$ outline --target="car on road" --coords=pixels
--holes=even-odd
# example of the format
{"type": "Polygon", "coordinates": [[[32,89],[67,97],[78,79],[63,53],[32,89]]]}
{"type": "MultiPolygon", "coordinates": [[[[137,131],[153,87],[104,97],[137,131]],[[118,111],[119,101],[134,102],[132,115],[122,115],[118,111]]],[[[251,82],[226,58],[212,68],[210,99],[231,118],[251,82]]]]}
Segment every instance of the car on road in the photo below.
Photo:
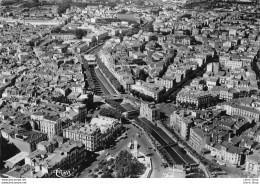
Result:
{"type": "Polygon", "coordinates": [[[224,163],[219,161],[215,162],[224,167],[227,165],[224,163]]]}
{"type": "Polygon", "coordinates": [[[90,169],[89,168],[88,173],[91,173],[93,171],[90,169]]]}
{"type": "Polygon", "coordinates": [[[110,155],[108,154],[110,153],[106,153],[106,156],[110,155]]]}

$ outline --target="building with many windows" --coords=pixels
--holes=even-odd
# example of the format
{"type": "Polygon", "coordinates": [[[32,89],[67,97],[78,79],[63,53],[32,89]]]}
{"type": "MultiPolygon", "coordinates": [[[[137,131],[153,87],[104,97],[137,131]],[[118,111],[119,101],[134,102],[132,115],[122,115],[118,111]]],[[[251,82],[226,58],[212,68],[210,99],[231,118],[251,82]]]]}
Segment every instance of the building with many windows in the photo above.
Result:
{"type": "Polygon", "coordinates": [[[36,150],[24,158],[25,163],[26,164],[20,167],[16,167],[4,174],[5,177],[12,178],[40,178],[53,177],[57,177],[56,173],[57,169],[67,170],[67,171],[77,166],[83,162],[86,158],[86,150],[83,144],[73,141],[69,141],[63,144],[62,144],[51,153],[43,150],[36,150]]]}
{"type": "Polygon", "coordinates": [[[44,117],[40,122],[40,128],[41,132],[47,133],[49,139],[51,139],[56,135],[61,135],[62,133],[62,122],[60,121],[60,117],[56,115],[57,116],[51,116],[47,115],[49,116],[44,116],[44,117]]]}
{"type": "Polygon", "coordinates": [[[158,120],[160,117],[160,112],[159,108],[156,107],[154,103],[147,103],[141,102],[140,112],[140,116],[143,117],[144,117],[150,121],[153,121],[151,122],[158,120]]]}
{"type": "Polygon", "coordinates": [[[132,85],[131,84],[131,89],[134,90],[135,90],[141,93],[151,97],[155,99],[157,101],[159,101],[166,90],[163,86],[162,88],[161,85],[157,85],[152,83],[143,82],[141,81],[137,81],[136,84],[132,85]]]}
{"type": "Polygon", "coordinates": [[[193,122],[194,117],[185,111],[183,110],[179,110],[181,111],[174,111],[170,116],[170,124],[174,129],[175,131],[181,135],[184,139],[188,140],[189,139],[190,131],[191,126],[192,128],[193,122]]]}
{"type": "Polygon", "coordinates": [[[76,35],[73,33],[52,33],[52,37],[54,37],[56,39],[61,39],[65,41],[76,39],[76,35]]]}
{"type": "Polygon", "coordinates": [[[202,107],[206,107],[210,106],[213,98],[211,94],[208,92],[196,90],[188,90],[184,89],[177,94],[176,101],[178,105],[186,104],[190,106],[193,106],[198,108],[202,107]]]}
{"type": "Polygon", "coordinates": [[[260,108],[260,104],[259,100],[248,98],[241,98],[233,100],[223,105],[225,110],[228,115],[237,115],[245,117],[251,120],[253,120],[257,122],[260,120],[260,111],[259,106],[260,108]]]}
{"type": "Polygon", "coordinates": [[[76,123],[69,127],[65,129],[63,129],[63,137],[68,138],[68,139],[80,142],[84,144],[87,150],[92,151],[94,151],[99,148],[106,144],[107,141],[111,140],[117,131],[119,131],[121,127],[121,123],[116,119],[111,118],[102,116],[101,116],[97,118],[92,118],[91,122],[88,124],[83,125],[79,124],[76,123]]]}
{"type": "Polygon", "coordinates": [[[193,149],[194,149],[199,152],[203,151],[201,150],[206,147],[206,144],[208,144],[210,140],[210,134],[207,132],[205,132],[201,129],[197,127],[194,127],[190,129],[190,133],[189,142],[193,149]]]}
{"type": "Polygon", "coordinates": [[[246,158],[245,169],[246,173],[252,174],[257,176],[258,178],[260,175],[260,156],[259,152],[256,152],[251,155],[248,155],[246,158]]]}
{"type": "Polygon", "coordinates": [[[165,86],[167,90],[173,88],[173,87],[176,83],[176,79],[173,77],[163,76],[162,78],[156,77],[154,80],[155,84],[163,86],[165,86]]]}
{"type": "Polygon", "coordinates": [[[84,144],[87,150],[92,151],[96,150],[100,145],[101,132],[99,128],[95,126],[89,125],[91,124],[87,124],[84,126],[82,126],[78,124],[75,124],[65,129],[63,129],[63,137],[68,138],[68,139],[80,142],[84,144]]]}
{"type": "Polygon", "coordinates": [[[245,153],[246,149],[244,148],[242,148],[232,145],[232,143],[224,141],[225,142],[214,144],[216,145],[206,145],[206,148],[210,150],[212,156],[216,156],[217,158],[228,162],[234,165],[239,165],[244,164],[245,160],[245,153]]]}

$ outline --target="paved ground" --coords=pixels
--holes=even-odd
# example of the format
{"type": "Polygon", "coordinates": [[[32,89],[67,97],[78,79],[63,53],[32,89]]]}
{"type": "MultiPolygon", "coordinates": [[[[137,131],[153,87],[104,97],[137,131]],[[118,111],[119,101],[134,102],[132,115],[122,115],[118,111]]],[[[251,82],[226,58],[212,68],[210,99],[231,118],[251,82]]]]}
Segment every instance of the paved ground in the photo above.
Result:
{"type": "Polygon", "coordinates": [[[103,91],[101,92],[97,93],[98,94],[103,94],[101,93],[103,92],[104,95],[110,95],[110,93],[107,88],[103,85],[103,82],[101,81],[100,80],[95,71],[95,70],[94,66],[91,66],[90,69],[93,80],[95,87],[95,92],[100,91],[103,91]]]}
{"type": "Polygon", "coordinates": [[[117,94],[113,88],[107,80],[108,80],[108,79],[104,77],[99,68],[95,68],[95,72],[97,76],[101,82],[109,92],[111,95],[117,95],[117,94]]]}
{"type": "Polygon", "coordinates": [[[242,170],[243,166],[242,166],[238,168],[232,164],[228,162],[226,162],[222,160],[215,158],[208,154],[209,155],[205,155],[206,158],[210,160],[215,159],[221,162],[226,164],[225,168],[224,166],[220,166],[218,163],[218,165],[222,170],[228,173],[229,174],[220,176],[218,177],[231,178],[245,178],[246,176],[243,169],[242,170]]]}
{"type": "Polygon", "coordinates": [[[136,133],[142,133],[141,131],[132,125],[126,125],[126,127],[130,129],[127,131],[128,135],[128,137],[119,141],[114,150],[106,150],[98,156],[96,161],[95,161],[84,170],[79,176],[79,178],[85,178],[89,177],[90,174],[91,176],[91,171],[90,173],[87,171],[91,170],[93,171],[97,166],[100,161],[109,158],[107,157],[115,156],[118,152],[126,147],[131,140],[134,140],[135,137],[136,139],[140,145],[140,146],[139,150],[144,153],[148,152],[151,153],[151,157],[153,165],[154,170],[151,176],[153,178],[158,178],[162,177],[163,169],[163,167],[161,167],[162,162],[157,152],[152,149],[147,148],[152,146],[148,140],[143,134],[139,137],[136,136],[136,133]]]}
{"type": "MultiPolygon", "coordinates": [[[[171,145],[175,143],[172,138],[171,138],[161,129],[152,124],[152,123],[144,118],[134,118],[138,125],[142,127],[147,131],[162,145],[171,145]]],[[[190,163],[191,164],[196,163],[195,161],[186,154],[182,153],[179,149],[177,145],[175,146],[165,147],[164,150],[168,152],[172,163],[181,164],[186,164],[190,163]]]]}

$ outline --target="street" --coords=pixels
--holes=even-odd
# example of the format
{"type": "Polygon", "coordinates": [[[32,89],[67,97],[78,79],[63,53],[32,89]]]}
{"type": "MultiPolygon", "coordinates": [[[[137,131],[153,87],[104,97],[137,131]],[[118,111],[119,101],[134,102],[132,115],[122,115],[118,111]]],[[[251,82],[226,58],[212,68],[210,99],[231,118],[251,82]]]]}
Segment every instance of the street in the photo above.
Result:
{"type": "MultiPolygon", "coordinates": [[[[148,121],[147,122],[144,118],[138,119],[140,118],[135,118],[136,121],[138,125],[145,129],[148,132],[162,145],[170,145],[174,143],[175,143],[166,133],[159,128],[155,126],[148,121]]],[[[176,164],[192,164],[196,163],[195,161],[186,154],[180,154],[178,149],[178,145],[176,146],[168,146],[164,148],[169,154],[171,157],[172,162],[176,164]]]]}
{"type": "Polygon", "coordinates": [[[98,77],[100,81],[109,93],[109,94],[113,95],[117,95],[116,91],[114,89],[110,84],[108,81],[108,80],[101,72],[99,68],[95,68],[95,72],[97,77],[98,77]]]}
{"type": "Polygon", "coordinates": [[[129,128],[127,132],[128,136],[124,139],[122,139],[116,144],[115,149],[112,150],[108,149],[104,151],[98,156],[94,162],[82,171],[78,177],[81,178],[88,178],[91,174],[93,172],[89,172],[89,170],[93,171],[97,166],[100,161],[112,156],[113,157],[123,149],[127,147],[128,143],[132,140],[137,139],[138,143],[140,146],[138,150],[139,150],[145,154],[148,152],[151,156],[153,168],[153,172],[152,173],[151,178],[158,178],[162,177],[163,171],[162,162],[157,152],[152,149],[149,149],[149,147],[153,147],[152,146],[148,140],[142,133],[139,129],[130,124],[124,126],[127,128],[129,128]],[[136,136],[136,132],[142,135],[139,137],[136,136]]]}

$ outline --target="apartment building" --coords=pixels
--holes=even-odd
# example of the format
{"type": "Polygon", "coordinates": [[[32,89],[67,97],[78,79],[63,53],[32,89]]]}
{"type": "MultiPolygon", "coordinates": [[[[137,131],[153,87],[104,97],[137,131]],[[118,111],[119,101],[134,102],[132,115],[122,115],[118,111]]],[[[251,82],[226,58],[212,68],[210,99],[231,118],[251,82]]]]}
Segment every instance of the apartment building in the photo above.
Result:
{"type": "Polygon", "coordinates": [[[140,116],[144,117],[150,121],[153,121],[151,122],[158,120],[160,117],[160,112],[159,108],[156,107],[154,103],[147,103],[141,102],[140,112],[140,116]]]}
{"type": "Polygon", "coordinates": [[[76,39],[76,35],[73,33],[52,33],[52,37],[56,39],[61,39],[65,41],[76,39]]]}
{"type": "Polygon", "coordinates": [[[34,151],[36,150],[36,146],[39,142],[47,140],[48,138],[47,134],[45,133],[40,132],[36,131],[30,131],[22,130],[18,131],[16,129],[9,138],[9,141],[15,145],[20,151],[29,153],[34,151]]]}
{"type": "Polygon", "coordinates": [[[60,113],[60,117],[65,117],[72,121],[72,122],[81,121],[79,122],[84,122],[86,118],[87,114],[87,106],[85,104],[75,103],[73,104],[71,104],[68,108],[67,106],[65,111],[60,113]]]}
{"type": "Polygon", "coordinates": [[[144,94],[153,98],[158,101],[160,100],[162,96],[166,89],[163,87],[159,86],[155,84],[143,82],[141,81],[137,81],[136,84],[132,85],[131,88],[132,89],[144,94]]]}
{"type": "Polygon", "coordinates": [[[242,68],[243,66],[243,61],[237,60],[227,60],[226,62],[225,60],[224,66],[228,68],[234,69],[238,68],[242,68]]]}
{"type": "Polygon", "coordinates": [[[106,117],[102,116],[103,117],[93,118],[92,119],[90,123],[83,126],[79,124],[75,124],[65,129],[63,129],[63,137],[68,138],[68,139],[80,142],[84,144],[87,150],[92,151],[94,151],[101,146],[106,144],[106,141],[109,141],[114,135],[121,127],[121,123],[116,119],[106,117]]]}
{"type": "Polygon", "coordinates": [[[60,121],[60,117],[58,115],[54,116],[52,116],[46,115],[48,116],[43,116],[45,117],[41,120],[40,121],[40,128],[41,132],[47,133],[49,139],[51,139],[56,135],[61,135],[62,133],[62,122],[60,121]]]}
{"type": "Polygon", "coordinates": [[[210,134],[207,132],[205,132],[201,129],[197,127],[194,127],[190,129],[190,133],[189,142],[190,144],[193,148],[194,149],[199,152],[201,152],[203,148],[207,147],[206,146],[206,144],[208,144],[210,140],[210,134]]]}
{"type": "Polygon", "coordinates": [[[184,110],[179,110],[181,111],[174,111],[170,116],[170,124],[174,129],[175,131],[181,135],[184,139],[188,140],[190,135],[190,128],[192,127],[193,123],[193,121],[194,117],[192,116],[184,110]]]}
{"type": "Polygon", "coordinates": [[[215,145],[208,145],[208,143],[205,147],[211,151],[211,155],[214,156],[215,156],[219,159],[226,161],[234,165],[240,165],[244,164],[245,160],[245,153],[246,149],[245,148],[241,148],[233,145],[229,142],[223,141],[225,142],[219,143],[218,143],[215,145]]]}
{"type": "Polygon", "coordinates": [[[246,158],[245,165],[245,169],[246,173],[256,175],[258,178],[260,175],[260,156],[259,152],[255,151],[252,155],[248,155],[246,158]]]}
{"type": "Polygon", "coordinates": [[[222,99],[227,100],[225,101],[229,101],[233,99],[246,97],[248,94],[248,92],[244,90],[240,90],[235,88],[220,88],[219,98],[222,99]]]}
{"type": "Polygon", "coordinates": [[[95,33],[97,41],[103,40],[107,38],[108,36],[108,32],[106,31],[99,31],[101,32],[97,32],[95,33]]]}
{"type": "Polygon", "coordinates": [[[253,106],[253,104],[247,104],[239,103],[239,101],[241,99],[237,99],[238,101],[234,101],[227,103],[224,105],[224,109],[225,109],[227,114],[232,116],[233,115],[237,115],[242,116],[255,121],[258,122],[260,117],[260,112],[258,108],[253,106]]]}
{"type": "Polygon", "coordinates": [[[158,85],[165,86],[166,90],[173,88],[173,87],[176,83],[176,79],[174,77],[170,77],[164,76],[162,78],[156,77],[154,80],[155,84],[158,85]]]}
{"type": "Polygon", "coordinates": [[[85,160],[86,156],[86,151],[83,145],[79,143],[73,141],[69,141],[59,146],[59,148],[56,148],[52,154],[46,151],[40,150],[36,150],[25,157],[25,164],[21,167],[16,167],[4,174],[5,177],[12,178],[37,178],[56,177],[56,169],[64,169],[69,170],[77,166],[85,160]]]}
{"type": "Polygon", "coordinates": [[[208,92],[196,90],[188,90],[184,89],[177,94],[176,101],[178,105],[184,104],[193,105],[198,108],[202,107],[206,107],[210,106],[212,101],[212,97],[210,93],[208,92]]]}
{"type": "Polygon", "coordinates": [[[85,145],[86,149],[90,151],[94,151],[95,150],[100,146],[100,142],[101,134],[100,130],[98,127],[90,125],[91,124],[86,124],[85,126],[77,125],[72,125],[69,127],[65,129],[63,129],[63,137],[68,138],[68,139],[80,142],[85,145]]]}

